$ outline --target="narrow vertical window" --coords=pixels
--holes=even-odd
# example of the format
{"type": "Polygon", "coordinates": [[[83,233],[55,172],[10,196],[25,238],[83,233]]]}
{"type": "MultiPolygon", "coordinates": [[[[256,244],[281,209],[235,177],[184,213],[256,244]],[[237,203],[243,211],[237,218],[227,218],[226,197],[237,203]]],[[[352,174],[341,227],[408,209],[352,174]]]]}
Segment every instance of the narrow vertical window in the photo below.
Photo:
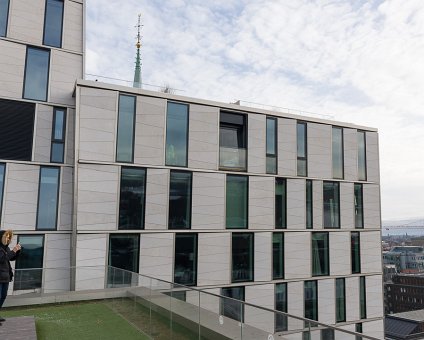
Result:
{"type": "Polygon", "coordinates": [[[322,329],[321,332],[321,339],[324,340],[335,340],[335,333],[334,329],[322,329]]]}
{"type": "Polygon", "coordinates": [[[25,290],[41,288],[42,284],[43,261],[44,247],[44,235],[18,235],[18,241],[24,249],[16,261],[16,266],[14,282],[14,290],[25,290]]]}
{"type": "Polygon", "coordinates": [[[276,178],[275,181],[275,229],[285,229],[287,226],[287,194],[286,179],[280,178],[276,178]]]}
{"type": "Polygon", "coordinates": [[[170,174],[169,209],[169,214],[168,225],[169,229],[191,229],[191,214],[192,200],[191,196],[192,190],[192,172],[175,171],[171,171],[170,174]]]}
{"type": "Polygon", "coordinates": [[[133,161],[134,138],[135,120],[136,101],[136,97],[120,94],[119,97],[118,125],[117,134],[117,140],[116,161],[119,162],[132,163],[133,161]]]}
{"type": "Polygon", "coordinates": [[[360,253],[360,233],[358,232],[352,232],[351,235],[351,258],[352,274],[356,274],[361,272],[361,268],[360,261],[361,258],[360,253]]]}
{"type": "Polygon", "coordinates": [[[226,175],[226,227],[229,229],[247,229],[248,227],[248,176],[226,175]]]}
{"type": "Polygon", "coordinates": [[[344,164],[343,141],[343,129],[338,127],[332,127],[332,156],[333,174],[333,178],[340,179],[344,179],[344,164]]]}
{"type": "Polygon", "coordinates": [[[244,322],[244,304],[242,303],[245,299],[245,287],[230,287],[228,288],[221,288],[221,296],[226,297],[233,298],[231,299],[221,298],[220,310],[220,314],[240,322],[244,322]],[[231,300],[233,299],[239,300],[240,301],[231,300]]]}
{"type": "Polygon", "coordinates": [[[345,322],[346,320],[346,304],[345,283],[345,279],[343,278],[339,278],[337,279],[336,280],[336,322],[345,322]]]}
{"type": "Polygon", "coordinates": [[[355,183],[354,186],[354,199],[355,219],[355,228],[356,228],[360,229],[364,227],[363,205],[363,185],[359,183],[355,183]]]}
{"type": "Polygon", "coordinates": [[[329,275],[329,248],[328,233],[312,233],[312,276],[322,276],[329,275]]]}
{"type": "Polygon", "coordinates": [[[317,321],[318,319],[318,300],[317,281],[305,281],[304,284],[304,316],[305,318],[317,321]]]}
{"type": "Polygon", "coordinates": [[[232,233],[232,282],[238,282],[253,281],[254,275],[254,258],[253,260],[254,252],[254,235],[251,233],[232,233]]]}
{"type": "Polygon", "coordinates": [[[267,118],[266,121],[266,173],[271,174],[277,174],[277,119],[273,118],[267,118]]]}
{"type": "Polygon", "coordinates": [[[171,166],[180,166],[185,167],[187,166],[188,144],[188,138],[189,106],[185,104],[169,102],[168,101],[167,108],[166,137],[166,165],[171,166]]]}
{"type": "Polygon", "coordinates": [[[280,233],[273,233],[273,278],[274,280],[279,279],[283,279],[284,277],[284,233],[278,232],[280,233]]]}
{"type": "Polygon", "coordinates": [[[220,112],[220,151],[219,160],[221,169],[240,171],[245,171],[247,164],[246,160],[247,138],[247,131],[246,116],[244,115],[225,112],[220,112]]]}
{"type": "Polygon", "coordinates": [[[43,44],[54,47],[61,47],[62,45],[63,16],[63,12],[64,4],[63,0],[46,0],[44,28],[43,44]]]}
{"type": "MultiPolygon", "coordinates": [[[[278,311],[287,313],[287,285],[286,283],[279,283],[275,285],[275,309],[278,311]]],[[[275,332],[284,331],[288,330],[288,320],[287,316],[276,313],[275,320],[275,332]]]]}
{"type": "Polygon", "coordinates": [[[360,294],[360,318],[363,319],[367,318],[366,307],[366,280],[365,276],[362,276],[358,279],[360,279],[360,288],[359,286],[360,294]]]}
{"type": "Polygon", "coordinates": [[[340,205],[339,182],[324,182],[323,186],[324,222],[324,228],[340,228],[340,205]]]}
{"type": "Polygon", "coordinates": [[[3,195],[4,189],[5,175],[6,165],[2,163],[0,163],[0,219],[1,221],[2,211],[3,195]]]}
{"type": "Polygon", "coordinates": [[[145,192],[146,180],[146,170],[139,168],[123,168],[121,170],[120,191],[119,214],[119,229],[123,230],[128,229],[144,229],[145,192]]]}
{"type": "Polygon", "coordinates": [[[364,131],[358,131],[357,134],[358,159],[358,180],[366,181],[367,179],[366,162],[366,135],[364,131]]]}
{"type": "Polygon", "coordinates": [[[174,275],[174,282],[180,284],[192,286],[197,284],[197,234],[176,234],[175,241],[175,252],[174,275]]]}
{"type": "Polygon", "coordinates": [[[297,125],[297,175],[300,176],[307,176],[307,127],[306,123],[302,122],[298,122],[297,125]]]}
{"type": "Polygon", "coordinates": [[[306,229],[312,229],[313,227],[313,184],[312,180],[306,180],[306,229]]]}
{"type": "Polygon", "coordinates": [[[108,284],[111,288],[117,285],[130,285],[132,281],[132,272],[139,273],[139,253],[140,235],[130,234],[111,234],[109,240],[109,249],[108,264],[109,268],[108,275],[108,284]]]}
{"type": "Polygon", "coordinates": [[[53,117],[52,137],[51,148],[51,162],[58,163],[63,163],[64,161],[65,134],[66,124],[66,110],[62,108],[54,108],[53,117]]]}
{"type": "MultiPolygon", "coordinates": [[[[362,333],[363,331],[362,323],[358,323],[356,324],[355,325],[355,331],[358,333],[362,333]]],[[[356,335],[355,340],[363,340],[363,337],[361,336],[357,336],[356,335]]]]}
{"type": "Polygon", "coordinates": [[[9,0],[0,0],[0,35],[1,37],[5,37],[7,32],[8,17],[9,9],[9,0]]]}
{"type": "Polygon", "coordinates": [[[37,230],[56,230],[58,205],[59,185],[60,173],[60,169],[55,167],[41,167],[40,169],[38,202],[37,219],[37,230]]]}
{"type": "Polygon", "coordinates": [[[48,85],[49,74],[50,52],[49,50],[42,49],[31,47],[27,47],[26,61],[25,70],[24,85],[24,89],[23,98],[26,99],[38,100],[43,101],[47,101],[48,85]]]}

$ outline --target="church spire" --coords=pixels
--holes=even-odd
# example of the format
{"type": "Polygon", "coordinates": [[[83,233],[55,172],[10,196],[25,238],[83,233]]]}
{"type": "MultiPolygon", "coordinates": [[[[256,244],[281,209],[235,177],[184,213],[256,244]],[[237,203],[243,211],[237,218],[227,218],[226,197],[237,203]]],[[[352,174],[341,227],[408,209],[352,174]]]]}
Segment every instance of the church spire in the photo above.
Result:
{"type": "Polygon", "coordinates": [[[140,56],[141,40],[141,27],[143,26],[141,23],[141,14],[139,14],[138,17],[138,25],[136,26],[138,30],[136,47],[137,47],[136,61],[134,77],[133,87],[140,88],[142,88],[141,69],[141,60],[140,56]]]}

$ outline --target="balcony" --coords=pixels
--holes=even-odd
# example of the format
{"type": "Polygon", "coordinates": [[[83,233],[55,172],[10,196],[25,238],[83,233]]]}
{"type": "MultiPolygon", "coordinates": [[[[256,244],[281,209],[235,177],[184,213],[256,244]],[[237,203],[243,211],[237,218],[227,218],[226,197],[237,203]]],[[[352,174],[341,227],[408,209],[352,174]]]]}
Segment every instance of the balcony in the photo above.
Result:
{"type": "Polygon", "coordinates": [[[224,147],[220,146],[220,170],[242,171],[246,171],[247,167],[246,160],[246,149],[242,148],[234,148],[224,147]]]}

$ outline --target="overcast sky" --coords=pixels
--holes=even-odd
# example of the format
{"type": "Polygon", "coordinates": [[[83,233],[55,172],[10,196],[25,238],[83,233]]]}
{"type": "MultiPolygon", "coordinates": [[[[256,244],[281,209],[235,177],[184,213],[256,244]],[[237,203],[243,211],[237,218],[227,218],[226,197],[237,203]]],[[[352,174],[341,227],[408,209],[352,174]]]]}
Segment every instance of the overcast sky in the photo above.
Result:
{"type": "Polygon", "coordinates": [[[424,217],[424,0],[332,0],[282,0],[278,1],[246,0],[221,0],[207,1],[169,0],[165,1],[143,0],[123,0],[117,1],[87,0],[87,50],[86,73],[131,80],[134,73],[136,24],[138,13],[142,13],[143,24],[142,75],[144,83],[160,85],[168,84],[183,91],[176,94],[226,102],[241,100],[334,115],[334,119],[378,128],[380,136],[382,211],[383,220],[424,217]]]}

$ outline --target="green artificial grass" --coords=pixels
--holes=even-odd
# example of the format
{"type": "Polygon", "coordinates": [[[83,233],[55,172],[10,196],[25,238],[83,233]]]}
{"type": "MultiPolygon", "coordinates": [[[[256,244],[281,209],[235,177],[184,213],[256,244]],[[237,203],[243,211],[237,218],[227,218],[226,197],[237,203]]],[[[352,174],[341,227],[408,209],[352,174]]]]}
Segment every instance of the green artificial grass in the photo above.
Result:
{"type": "Polygon", "coordinates": [[[115,312],[103,301],[99,302],[69,303],[56,305],[38,306],[21,308],[3,309],[2,316],[7,318],[21,316],[34,316],[36,321],[37,336],[39,340],[51,340],[98,339],[150,339],[136,328],[115,312]]]}

